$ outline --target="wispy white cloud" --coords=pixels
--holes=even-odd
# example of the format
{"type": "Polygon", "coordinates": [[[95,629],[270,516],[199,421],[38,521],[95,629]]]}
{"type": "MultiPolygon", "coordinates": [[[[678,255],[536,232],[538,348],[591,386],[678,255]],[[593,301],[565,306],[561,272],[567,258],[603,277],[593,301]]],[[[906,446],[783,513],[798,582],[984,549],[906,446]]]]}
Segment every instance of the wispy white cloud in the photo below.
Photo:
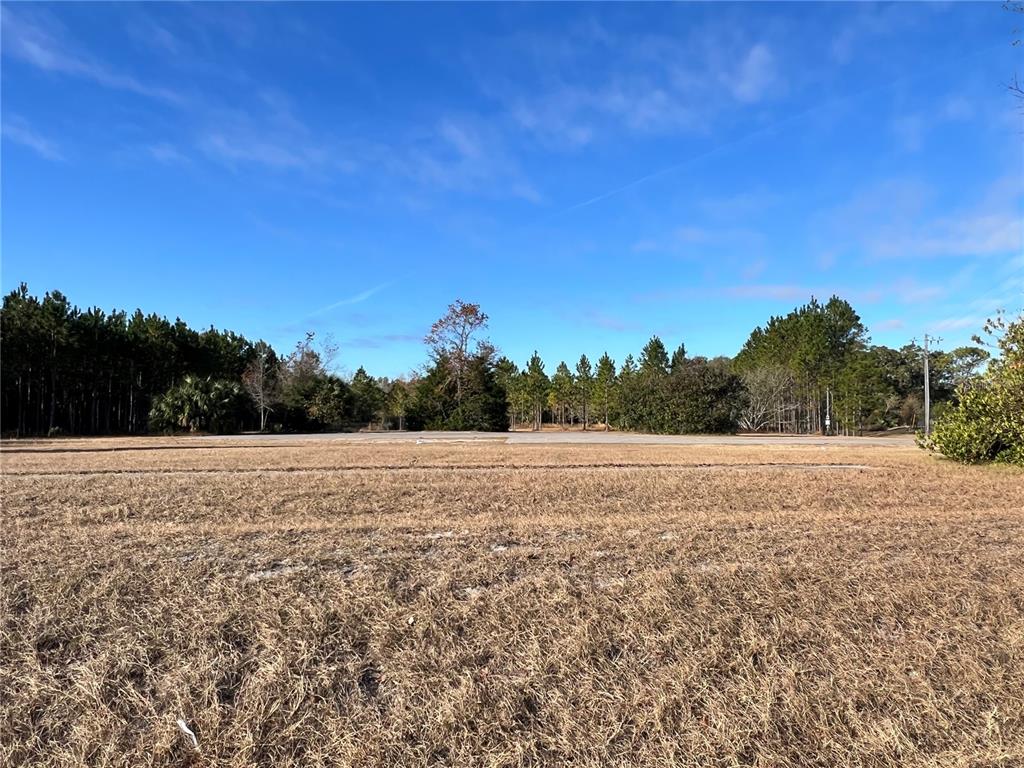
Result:
{"type": "Polygon", "coordinates": [[[917,152],[922,149],[924,141],[925,124],[922,115],[913,114],[897,116],[891,123],[891,130],[903,149],[908,152],[917,152]]]}
{"type": "Polygon", "coordinates": [[[949,287],[942,285],[928,285],[922,284],[911,278],[903,278],[887,284],[892,297],[904,304],[912,305],[929,303],[948,295],[949,287]]]}
{"type": "Polygon", "coordinates": [[[1004,270],[1007,274],[1011,273],[1015,273],[1019,271],[1024,271],[1024,248],[1022,251],[1008,260],[1004,266],[1004,270]]]}
{"type": "Polygon", "coordinates": [[[998,310],[1005,310],[1011,312],[1024,311],[1024,270],[1007,267],[992,276],[992,284],[988,291],[979,295],[975,294],[964,306],[977,314],[983,312],[990,315],[998,310]]]}
{"type": "Polygon", "coordinates": [[[131,38],[135,40],[139,47],[145,49],[157,49],[175,58],[184,57],[189,53],[189,46],[165,25],[149,14],[143,13],[138,13],[130,16],[125,22],[125,30],[131,38]]]}
{"type": "Polygon", "coordinates": [[[730,78],[729,83],[733,96],[739,101],[745,103],[752,103],[762,100],[777,83],[779,77],[774,54],[768,46],[763,43],[758,43],[749,49],[734,75],[730,78]]]}
{"type": "Polygon", "coordinates": [[[847,297],[853,292],[820,287],[816,289],[799,284],[750,283],[730,286],[720,289],[715,293],[729,298],[763,300],[776,300],[797,301],[806,300],[811,296],[823,297],[838,293],[847,297]]]}
{"type": "Polygon", "coordinates": [[[841,64],[849,63],[858,53],[870,48],[872,44],[880,38],[895,34],[900,27],[894,20],[897,10],[886,6],[865,3],[856,5],[856,12],[833,34],[829,46],[829,51],[833,60],[841,64]]]}
{"type": "Polygon", "coordinates": [[[839,259],[839,255],[834,248],[828,248],[818,253],[815,257],[814,262],[817,268],[822,271],[827,271],[835,267],[839,259]]]}
{"type": "Polygon", "coordinates": [[[973,119],[975,115],[975,109],[972,103],[963,97],[955,94],[950,96],[939,106],[916,112],[896,115],[890,122],[890,129],[900,148],[909,153],[916,153],[922,150],[930,133],[943,124],[962,122],[973,119]]]}
{"type": "Polygon", "coordinates": [[[744,281],[749,281],[754,280],[764,272],[768,265],[767,259],[760,258],[752,261],[743,267],[740,274],[744,281]]]}
{"type": "Polygon", "coordinates": [[[681,227],[677,229],[674,235],[674,239],[680,243],[689,244],[700,244],[709,242],[715,238],[717,234],[703,227],[690,225],[681,227]]]}
{"type": "Polygon", "coordinates": [[[1024,250],[1024,222],[1020,214],[1024,182],[1013,174],[993,182],[973,203],[947,207],[945,211],[937,210],[934,191],[926,184],[910,179],[883,181],[866,186],[844,203],[824,213],[812,227],[817,239],[835,249],[835,243],[842,243],[846,253],[859,258],[908,260],[946,257],[962,259],[1017,254],[1024,250]]]}
{"type": "Polygon", "coordinates": [[[442,118],[432,130],[421,135],[406,148],[394,148],[383,160],[383,165],[418,182],[424,186],[442,190],[480,194],[490,197],[513,197],[536,203],[542,199],[542,195],[531,182],[511,153],[502,135],[493,125],[465,116],[448,115],[442,118]]]}
{"type": "Polygon", "coordinates": [[[646,253],[655,252],[661,249],[661,247],[658,241],[653,239],[646,238],[638,240],[631,245],[631,250],[636,253],[646,253]]]}
{"type": "Polygon", "coordinates": [[[197,148],[208,158],[234,168],[245,166],[256,166],[275,171],[299,171],[309,173],[351,172],[355,167],[347,147],[321,140],[295,113],[288,98],[280,92],[266,89],[257,93],[249,108],[219,108],[211,110],[202,117],[203,126],[198,131],[197,148]]]}
{"type": "Polygon", "coordinates": [[[640,304],[654,304],[674,301],[725,297],[733,299],[768,300],[780,300],[791,301],[805,299],[810,295],[807,288],[799,284],[750,283],[738,285],[713,287],[666,288],[633,295],[633,301],[640,304]]]}
{"type": "Polygon", "coordinates": [[[890,318],[872,324],[870,329],[882,332],[900,330],[904,328],[906,324],[902,318],[890,318]]]}
{"type": "Polygon", "coordinates": [[[328,157],[327,153],[317,146],[299,146],[284,142],[262,137],[256,132],[230,132],[222,130],[215,130],[201,136],[199,140],[199,148],[210,157],[230,165],[245,164],[252,164],[280,170],[297,169],[314,169],[323,166],[328,157]]]}
{"type": "Polygon", "coordinates": [[[190,163],[189,158],[181,151],[171,144],[166,142],[160,142],[146,147],[146,154],[153,159],[162,164],[167,165],[184,165],[190,163]]]}
{"type": "Polygon", "coordinates": [[[727,289],[732,295],[772,298],[826,297],[834,294],[853,300],[869,303],[889,301],[907,305],[918,305],[929,304],[948,295],[952,284],[956,282],[956,278],[943,284],[925,284],[911,277],[889,279],[875,285],[848,287],[838,283],[829,283],[814,285],[742,285],[727,289]]]}
{"type": "Polygon", "coordinates": [[[594,22],[545,37],[514,35],[504,40],[488,41],[489,51],[467,61],[486,96],[501,104],[512,123],[549,148],[576,149],[617,133],[654,134],[673,132],[708,133],[721,113],[760,102],[786,91],[786,81],[773,34],[761,40],[731,25],[705,24],[681,34],[613,32],[594,22]],[[501,62],[514,62],[514,71],[504,68],[501,62]],[[504,55],[493,56],[493,49],[500,49],[504,55]]]}
{"type": "Polygon", "coordinates": [[[705,298],[724,298],[736,300],[802,302],[813,296],[822,299],[836,295],[858,304],[876,304],[882,302],[897,302],[910,305],[926,304],[947,294],[945,286],[919,284],[909,278],[872,285],[854,285],[841,280],[814,284],[799,282],[761,282],[745,277],[742,283],[694,288],[666,289],[638,295],[633,299],[641,303],[655,303],[682,299],[705,298]]]}
{"type": "Polygon", "coordinates": [[[542,197],[511,153],[501,133],[483,121],[467,116],[446,115],[427,130],[418,129],[405,136],[367,140],[333,136],[304,121],[284,94],[272,91],[261,93],[251,109],[221,109],[210,113],[198,134],[197,149],[206,157],[234,169],[253,167],[282,173],[297,172],[319,179],[325,188],[337,187],[340,177],[361,173],[363,198],[371,191],[389,194],[400,185],[403,199],[418,199],[414,193],[452,192],[518,198],[537,203],[542,197]]]}
{"type": "Polygon", "coordinates": [[[985,322],[986,318],[980,315],[962,315],[943,319],[931,324],[929,328],[934,331],[945,331],[971,329],[981,329],[985,322]]]}
{"type": "MultiPolygon", "coordinates": [[[[389,197],[400,187],[403,194],[455,192],[540,201],[542,196],[526,175],[499,129],[473,116],[442,116],[429,131],[414,129],[403,135],[364,139],[341,136],[305,121],[286,94],[270,88],[253,88],[232,103],[222,100],[212,102],[197,95],[183,114],[186,134],[191,134],[191,144],[159,142],[136,147],[134,152],[164,165],[180,165],[205,159],[235,170],[253,169],[281,173],[301,173],[319,182],[313,192],[320,199],[345,197],[338,184],[339,177],[367,170],[361,195],[379,193],[389,197]]],[[[121,73],[79,47],[54,16],[44,11],[24,11],[3,5],[4,56],[31,64],[41,71],[88,80],[102,86],[144,95],[182,107],[186,101],[177,93],[121,73]]],[[[178,58],[182,55],[200,65],[198,51],[150,16],[140,13],[128,21],[128,35],[138,43],[151,38],[156,52],[178,58]]],[[[20,141],[53,160],[60,156],[55,144],[13,122],[4,128],[11,141],[20,141]]]]}
{"type": "Polygon", "coordinates": [[[638,239],[630,246],[633,252],[661,253],[667,255],[681,257],[697,257],[715,255],[716,258],[729,258],[740,253],[749,265],[751,257],[759,258],[765,247],[765,235],[754,229],[737,226],[706,226],[702,224],[689,224],[675,228],[669,232],[638,239]]]}
{"type": "Polygon", "coordinates": [[[11,4],[3,4],[2,9],[4,55],[17,59],[46,72],[84,79],[107,88],[135,93],[142,96],[176,104],[184,103],[184,97],[175,90],[145,83],[132,76],[116,71],[106,64],[84,53],[76,52],[74,44],[63,32],[58,23],[49,14],[23,11],[21,5],[16,12],[11,4]]]}
{"type": "Polygon", "coordinates": [[[1020,217],[1011,212],[971,212],[963,215],[937,218],[918,231],[899,239],[879,240],[874,243],[874,250],[878,255],[895,257],[916,256],[985,256],[1003,253],[1010,253],[1020,249],[1022,241],[1022,223],[1020,217]]]}
{"type": "Polygon", "coordinates": [[[347,297],[315,310],[307,315],[310,317],[325,314],[339,308],[359,304],[371,298],[376,294],[390,286],[390,281],[367,289],[351,296],[347,297]]]}
{"type": "Polygon", "coordinates": [[[624,332],[638,329],[637,324],[621,317],[598,309],[590,309],[582,312],[581,318],[585,324],[609,331],[618,332],[624,332]]]}
{"type": "Polygon", "coordinates": [[[751,218],[768,212],[780,202],[781,197],[778,193],[761,188],[756,188],[749,190],[743,190],[734,194],[708,197],[703,199],[699,202],[699,208],[712,218],[730,223],[751,218]]]}
{"type": "Polygon", "coordinates": [[[398,345],[418,344],[423,342],[424,334],[398,333],[385,333],[375,335],[356,337],[345,339],[340,342],[341,348],[366,349],[378,349],[398,345]]]}
{"type": "Polygon", "coordinates": [[[445,118],[440,121],[437,132],[448,144],[452,146],[458,155],[467,160],[478,160],[483,154],[480,137],[473,132],[464,125],[457,122],[450,118],[445,118]]]}
{"type": "Polygon", "coordinates": [[[18,118],[12,118],[2,124],[2,136],[10,141],[29,148],[45,159],[52,161],[60,161],[64,158],[56,143],[33,130],[25,121],[18,118]]]}
{"type": "Polygon", "coordinates": [[[974,117],[976,112],[974,104],[964,96],[958,95],[953,95],[948,98],[941,108],[940,114],[942,118],[953,121],[968,120],[974,117]]]}

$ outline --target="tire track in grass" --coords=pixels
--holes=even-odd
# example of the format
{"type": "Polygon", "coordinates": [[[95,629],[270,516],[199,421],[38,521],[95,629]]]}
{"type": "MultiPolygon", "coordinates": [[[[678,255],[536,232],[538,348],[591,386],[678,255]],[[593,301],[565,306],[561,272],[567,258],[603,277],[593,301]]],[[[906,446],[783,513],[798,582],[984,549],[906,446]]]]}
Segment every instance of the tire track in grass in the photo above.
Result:
{"type": "Polygon", "coordinates": [[[667,463],[641,464],[611,463],[590,464],[484,465],[362,465],[284,468],[279,467],[226,469],[210,468],[96,469],[36,472],[6,472],[4,476],[29,478],[122,475],[250,475],[273,474],[335,474],[367,472],[444,472],[545,471],[634,470],[761,470],[765,469],[810,471],[829,470],[861,471],[879,469],[871,465],[839,463],[770,463],[705,463],[689,464],[667,463]]]}

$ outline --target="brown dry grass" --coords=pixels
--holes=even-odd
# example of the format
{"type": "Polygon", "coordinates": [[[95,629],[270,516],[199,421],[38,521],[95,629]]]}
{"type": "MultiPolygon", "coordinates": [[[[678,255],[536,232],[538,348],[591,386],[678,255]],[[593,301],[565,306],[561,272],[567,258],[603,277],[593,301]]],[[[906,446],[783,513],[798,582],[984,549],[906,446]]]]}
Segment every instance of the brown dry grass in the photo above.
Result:
{"type": "Polygon", "coordinates": [[[908,449],[475,445],[225,444],[155,441],[88,441],[8,445],[2,456],[3,530],[0,762],[7,765],[419,765],[1008,766],[1024,764],[1024,476],[1010,469],[958,467],[908,449]],[[182,717],[199,737],[197,753],[174,723],[182,717]]]}

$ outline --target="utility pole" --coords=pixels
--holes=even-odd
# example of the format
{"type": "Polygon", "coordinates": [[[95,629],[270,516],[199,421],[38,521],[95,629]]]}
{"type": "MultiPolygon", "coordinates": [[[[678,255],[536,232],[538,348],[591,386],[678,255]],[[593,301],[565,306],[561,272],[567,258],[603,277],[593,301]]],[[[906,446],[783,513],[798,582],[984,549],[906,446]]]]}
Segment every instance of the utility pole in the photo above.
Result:
{"type": "Polygon", "coordinates": [[[924,361],[924,431],[926,436],[930,435],[930,397],[929,360],[928,347],[929,337],[926,333],[924,336],[923,355],[924,361]]]}
{"type": "Polygon", "coordinates": [[[826,402],[825,425],[825,434],[827,435],[831,434],[831,422],[832,402],[831,387],[826,387],[826,402]]]}

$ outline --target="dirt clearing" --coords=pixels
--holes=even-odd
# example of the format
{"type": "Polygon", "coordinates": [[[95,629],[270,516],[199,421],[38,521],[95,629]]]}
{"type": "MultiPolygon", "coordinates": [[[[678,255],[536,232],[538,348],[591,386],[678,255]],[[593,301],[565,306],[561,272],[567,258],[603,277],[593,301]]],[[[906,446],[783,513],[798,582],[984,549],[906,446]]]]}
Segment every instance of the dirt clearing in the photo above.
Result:
{"type": "Polygon", "coordinates": [[[444,444],[244,443],[108,440],[7,444],[1,454],[3,515],[0,763],[8,765],[410,765],[1009,766],[1024,763],[1024,474],[1007,468],[961,468],[907,448],[444,444]]]}

